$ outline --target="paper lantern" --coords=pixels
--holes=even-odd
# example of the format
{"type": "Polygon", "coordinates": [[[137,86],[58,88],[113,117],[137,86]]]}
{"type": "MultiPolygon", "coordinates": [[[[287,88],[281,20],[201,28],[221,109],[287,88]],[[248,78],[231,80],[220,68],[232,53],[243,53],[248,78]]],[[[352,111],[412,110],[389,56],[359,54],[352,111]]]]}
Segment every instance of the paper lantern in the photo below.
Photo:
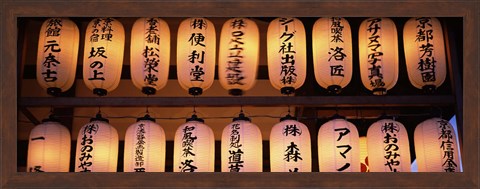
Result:
{"type": "Polygon", "coordinates": [[[156,123],[154,119],[147,115],[144,117],[138,118],[136,123],[129,126],[126,131],[125,139],[124,162],[124,172],[164,172],[165,166],[166,140],[165,133],[162,127],[156,123]]]}
{"type": "Polygon", "coordinates": [[[133,84],[145,94],[152,95],[158,90],[162,89],[167,83],[168,79],[170,60],[170,31],[168,25],[164,20],[157,18],[139,18],[134,22],[132,29],[130,55],[130,64],[131,76],[133,84]]]}
{"type": "Polygon", "coordinates": [[[263,168],[262,147],[262,136],[260,130],[256,125],[251,123],[249,118],[245,117],[242,113],[240,116],[233,119],[235,120],[224,128],[222,133],[221,150],[222,148],[221,154],[222,172],[262,172],[263,168]]]}
{"type": "Polygon", "coordinates": [[[174,160],[173,168],[174,172],[214,172],[215,162],[214,152],[215,148],[213,131],[208,126],[204,124],[203,120],[198,118],[195,115],[188,119],[187,122],[179,127],[176,131],[174,141],[174,160]]]}
{"type": "Polygon", "coordinates": [[[438,118],[432,118],[420,123],[416,128],[414,133],[415,151],[418,169],[419,172],[459,172],[460,168],[460,159],[459,155],[460,153],[457,142],[457,138],[451,124],[446,120],[438,118]]]}
{"type": "Polygon", "coordinates": [[[360,162],[361,172],[370,172],[369,169],[368,156],[367,139],[365,136],[363,136],[359,138],[360,157],[360,162]]]}
{"type": "Polygon", "coordinates": [[[368,160],[370,172],[410,172],[411,170],[410,152],[408,135],[404,126],[399,122],[389,119],[382,119],[372,124],[369,128],[367,133],[368,160]]]}
{"type": "Polygon", "coordinates": [[[360,172],[359,141],[359,135],[357,129],[353,124],[342,118],[336,118],[322,125],[319,130],[318,137],[318,148],[319,170],[321,172],[360,172]]]}
{"type": "Polygon", "coordinates": [[[404,27],[403,35],[405,56],[408,76],[411,83],[417,88],[422,89],[427,93],[433,93],[437,87],[439,87],[444,81],[446,77],[446,60],[444,38],[441,24],[436,18],[424,17],[412,18],[407,21],[404,27]]]}
{"type": "Polygon", "coordinates": [[[316,81],[323,88],[328,89],[329,93],[336,94],[340,93],[342,88],[346,87],[349,83],[352,77],[352,71],[353,67],[352,62],[353,58],[352,53],[352,37],[350,25],[346,19],[337,17],[333,17],[331,18],[321,18],[316,21],[313,27],[312,39],[314,70],[316,81]]]}
{"type": "Polygon", "coordinates": [[[27,167],[27,172],[69,172],[71,139],[69,130],[67,128],[56,121],[51,119],[46,119],[39,125],[38,125],[30,132],[28,148],[27,167]]]}
{"type": "Polygon", "coordinates": [[[220,38],[219,57],[218,68],[219,80],[222,87],[228,90],[231,95],[242,95],[244,91],[251,89],[255,84],[259,59],[259,46],[260,42],[259,37],[259,30],[255,22],[246,18],[233,18],[226,21],[223,25],[220,38]]]}
{"type": "Polygon", "coordinates": [[[269,23],[267,34],[267,51],[269,79],[274,88],[281,90],[281,94],[292,94],[297,89],[303,85],[306,75],[306,38],[304,25],[301,21],[295,18],[277,18],[269,23]]]}
{"type": "Polygon", "coordinates": [[[398,49],[397,32],[395,24],[390,18],[370,18],[363,21],[360,26],[359,33],[359,51],[360,73],[363,84],[366,88],[372,91],[374,95],[385,95],[387,91],[394,87],[397,81],[399,69],[398,60],[398,49]]]}
{"type": "Polygon", "coordinates": [[[76,151],[75,164],[75,172],[116,172],[117,170],[118,146],[119,142],[117,130],[109,124],[107,119],[102,118],[98,113],[96,118],[92,118],[90,122],[83,126],[78,134],[76,151]]]}
{"type": "Polygon", "coordinates": [[[311,142],[308,128],[302,123],[295,120],[292,118],[288,117],[282,119],[281,122],[273,126],[270,135],[270,162],[271,172],[311,172],[311,142]]]}
{"type": "Polygon", "coordinates": [[[87,87],[95,94],[101,96],[105,96],[109,92],[113,91],[118,85],[120,81],[123,62],[125,36],[125,32],[122,24],[113,18],[95,18],[88,24],[86,32],[84,53],[83,70],[83,79],[87,87]]]}
{"type": "Polygon", "coordinates": [[[43,22],[40,31],[38,45],[36,77],[38,82],[42,88],[46,89],[48,94],[56,96],[61,92],[64,92],[71,88],[75,80],[75,76],[77,64],[79,45],[79,30],[76,24],[67,18],[50,18],[43,22]]]}
{"type": "Polygon", "coordinates": [[[216,35],[214,26],[212,22],[204,18],[188,18],[180,23],[178,30],[177,43],[177,77],[181,87],[187,90],[192,95],[200,95],[212,85],[215,73],[216,47],[216,35]]]}

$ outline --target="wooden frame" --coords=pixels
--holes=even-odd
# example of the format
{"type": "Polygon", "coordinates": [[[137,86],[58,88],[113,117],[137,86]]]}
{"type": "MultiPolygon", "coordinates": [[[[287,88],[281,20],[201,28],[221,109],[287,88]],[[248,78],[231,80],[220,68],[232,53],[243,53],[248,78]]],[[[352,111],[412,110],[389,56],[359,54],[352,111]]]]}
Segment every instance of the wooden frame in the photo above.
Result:
{"type": "Polygon", "coordinates": [[[2,53],[0,65],[1,105],[1,183],[2,188],[33,187],[137,187],[141,186],[158,187],[225,187],[229,186],[244,187],[405,187],[458,187],[475,188],[479,187],[479,172],[478,161],[480,117],[479,112],[479,54],[479,3],[474,1],[468,2],[458,2],[451,0],[439,2],[432,1],[420,2],[416,1],[394,2],[332,2],[300,1],[296,2],[284,1],[247,1],[243,2],[229,1],[149,1],[136,2],[122,1],[101,1],[97,2],[87,1],[15,1],[2,1],[0,22],[2,53]],[[296,174],[280,173],[241,173],[237,174],[209,173],[184,174],[178,173],[147,173],[143,174],[127,173],[47,173],[35,174],[16,171],[16,149],[17,143],[16,134],[17,112],[14,107],[18,107],[16,74],[18,70],[17,63],[17,17],[42,17],[97,16],[142,17],[148,16],[181,17],[199,16],[210,17],[243,16],[292,16],[319,17],[332,15],[350,17],[393,17],[398,16],[411,17],[418,16],[463,17],[464,30],[463,75],[463,122],[464,126],[463,143],[463,173],[397,173],[393,174],[379,173],[300,173],[296,174]]]}

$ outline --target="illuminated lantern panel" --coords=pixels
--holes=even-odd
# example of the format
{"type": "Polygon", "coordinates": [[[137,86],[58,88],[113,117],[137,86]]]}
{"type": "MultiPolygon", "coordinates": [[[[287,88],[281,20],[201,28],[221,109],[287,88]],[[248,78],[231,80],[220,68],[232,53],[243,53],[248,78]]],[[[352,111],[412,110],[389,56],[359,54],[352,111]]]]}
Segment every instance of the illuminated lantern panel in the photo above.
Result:
{"type": "Polygon", "coordinates": [[[394,22],[388,18],[370,18],[363,21],[360,26],[359,33],[359,51],[360,73],[363,84],[366,88],[372,91],[374,95],[385,95],[387,91],[394,87],[397,81],[399,69],[398,60],[398,50],[397,31],[394,22]]]}
{"type": "Polygon", "coordinates": [[[164,172],[165,168],[165,160],[166,142],[165,133],[162,127],[154,122],[155,120],[147,116],[145,117],[139,118],[137,122],[128,127],[125,137],[124,164],[124,172],[164,172]]]}
{"type": "Polygon", "coordinates": [[[79,30],[75,23],[66,18],[50,18],[43,22],[40,31],[38,45],[36,76],[38,82],[41,87],[47,90],[48,94],[55,96],[70,89],[74,82],[75,78],[79,45],[79,30]]]}
{"type": "Polygon", "coordinates": [[[208,126],[204,124],[202,120],[194,116],[193,118],[187,119],[187,122],[179,127],[176,131],[174,141],[174,160],[173,168],[174,172],[214,172],[215,161],[214,152],[214,135],[212,130],[208,126]]]}
{"type": "Polygon", "coordinates": [[[177,75],[180,86],[188,91],[192,95],[200,95],[212,85],[215,73],[216,47],[216,40],[214,24],[210,21],[204,18],[188,18],[180,23],[178,30],[177,43],[177,75]]]}
{"type": "Polygon", "coordinates": [[[97,116],[97,118],[93,118],[90,123],[86,124],[80,130],[77,140],[75,163],[75,172],[117,172],[118,144],[119,142],[117,130],[113,126],[109,125],[107,120],[97,116]]]}
{"type": "Polygon", "coordinates": [[[321,126],[318,135],[318,150],[319,168],[320,172],[360,172],[359,143],[359,136],[356,126],[344,119],[334,119],[321,126]]]}
{"type": "Polygon", "coordinates": [[[404,126],[399,122],[389,119],[382,119],[372,124],[369,128],[367,132],[368,161],[370,172],[410,172],[411,170],[410,152],[408,135],[404,126]]]}
{"type": "Polygon", "coordinates": [[[460,172],[460,158],[459,156],[460,152],[458,147],[457,140],[454,130],[451,124],[446,120],[438,118],[432,118],[420,123],[416,128],[414,133],[415,149],[417,164],[419,172],[460,172]]]}
{"type": "Polygon", "coordinates": [[[105,96],[109,92],[113,91],[118,85],[120,81],[123,61],[125,37],[125,33],[122,23],[112,18],[95,18],[88,24],[85,39],[85,43],[83,67],[83,79],[87,87],[95,94],[99,96],[105,96]]]}
{"type": "Polygon", "coordinates": [[[295,18],[277,18],[269,23],[267,34],[267,54],[269,79],[274,88],[280,90],[282,94],[292,94],[297,89],[303,85],[306,75],[306,38],[304,25],[301,21],[295,18]]]}
{"type": "Polygon", "coordinates": [[[162,89],[166,84],[168,80],[169,67],[170,63],[170,31],[168,25],[164,20],[157,18],[138,18],[135,22],[132,28],[130,56],[131,76],[133,84],[145,94],[152,95],[158,90],[162,89]]]}
{"type": "Polygon", "coordinates": [[[309,130],[304,124],[292,119],[285,119],[273,126],[270,135],[270,160],[271,172],[311,172],[311,144],[309,130]]]}
{"type": "Polygon", "coordinates": [[[259,60],[259,47],[260,43],[259,36],[259,30],[255,22],[246,18],[233,18],[226,21],[223,25],[220,38],[219,56],[218,67],[219,80],[222,87],[228,90],[231,95],[242,95],[244,91],[251,89],[255,84],[259,60]]]}
{"type": "Polygon", "coordinates": [[[367,142],[367,138],[364,136],[363,136],[359,138],[360,155],[361,171],[362,172],[370,172],[369,170],[368,155],[367,142]]]}
{"type": "Polygon", "coordinates": [[[336,94],[340,93],[342,88],[346,87],[350,82],[352,75],[353,60],[352,51],[352,37],[350,25],[346,19],[337,17],[333,17],[331,18],[321,18],[316,21],[313,27],[312,40],[314,67],[315,78],[318,84],[323,88],[328,89],[329,93],[336,94]]]}
{"type": "Polygon", "coordinates": [[[437,18],[421,17],[419,18],[412,18],[407,21],[404,27],[403,35],[405,55],[408,75],[410,82],[417,88],[422,89],[427,93],[433,93],[444,81],[446,77],[446,66],[445,45],[444,43],[442,27],[437,18]]]}
{"type": "Polygon", "coordinates": [[[235,118],[237,119],[223,129],[221,145],[222,153],[221,151],[222,172],[262,172],[263,168],[262,147],[262,136],[258,127],[250,122],[248,118],[244,117],[241,119],[235,118]]]}
{"type": "Polygon", "coordinates": [[[59,123],[52,120],[44,120],[44,122],[32,129],[29,138],[28,150],[27,165],[27,172],[69,172],[71,139],[69,130],[64,126],[59,123]]]}

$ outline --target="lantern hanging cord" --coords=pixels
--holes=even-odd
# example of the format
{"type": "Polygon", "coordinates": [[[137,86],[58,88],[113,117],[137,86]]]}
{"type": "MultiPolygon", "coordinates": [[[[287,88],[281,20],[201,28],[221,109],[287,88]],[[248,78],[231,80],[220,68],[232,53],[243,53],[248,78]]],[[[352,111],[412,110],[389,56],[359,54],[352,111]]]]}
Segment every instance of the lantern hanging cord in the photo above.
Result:
{"type": "Polygon", "coordinates": [[[193,115],[196,115],[196,102],[195,104],[196,100],[196,95],[193,95],[193,115]]]}
{"type": "Polygon", "coordinates": [[[101,114],[101,108],[102,107],[98,106],[98,110],[97,114],[101,114]]]}

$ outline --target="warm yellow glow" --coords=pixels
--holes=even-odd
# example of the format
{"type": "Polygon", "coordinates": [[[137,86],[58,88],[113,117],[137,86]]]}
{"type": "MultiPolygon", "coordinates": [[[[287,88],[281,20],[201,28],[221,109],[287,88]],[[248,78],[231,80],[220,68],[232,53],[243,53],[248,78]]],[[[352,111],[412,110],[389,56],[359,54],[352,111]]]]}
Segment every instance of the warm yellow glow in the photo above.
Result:
{"type": "Polygon", "coordinates": [[[360,157],[361,168],[361,172],[371,172],[369,171],[368,156],[367,139],[365,136],[363,136],[359,138],[360,157]]]}
{"type": "Polygon", "coordinates": [[[359,143],[359,135],[355,125],[343,119],[334,119],[322,125],[319,130],[318,137],[318,148],[319,170],[321,172],[360,172],[359,143]]]}
{"type": "Polygon", "coordinates": [[[146,120],[141,120],[129,126],[126,132],[125,139],[124,162],[124,172],[164,172],[165,166],[165,155],[166,145],[165,132],[161,126],[152,121],[146,120]]]}
{"type": "Polygon", "coordinates": [[[170,31],[168,25],[164,20],[157,18],[138,18],[135,22],[132,28],[130,55],[130,65],[132,82],[137,88],[141,90],[145,87],[149,87],[158,90],[162,89],[167,84],[170,62],[170,31]]]}
{"type": "Polygon", "coordinates": [[[222,172],[262,172],[263,168],[262,147],[262,136],[258,127],[254,124],[249,121],[241,120],[237,120],[228,125],[223,129],[222,136],[221,146],[222,152],[221,151],[222,172]]]}
{"type": "Polygon", "coordinates": [[[70,150],[71,142],[70,133],[66,127],[57,122],[52,122],[48,121],[41,124],[32,129],[29,139],[27,163],[27,171],[30,172],[69,172],[70,156],[70,150]]]}

